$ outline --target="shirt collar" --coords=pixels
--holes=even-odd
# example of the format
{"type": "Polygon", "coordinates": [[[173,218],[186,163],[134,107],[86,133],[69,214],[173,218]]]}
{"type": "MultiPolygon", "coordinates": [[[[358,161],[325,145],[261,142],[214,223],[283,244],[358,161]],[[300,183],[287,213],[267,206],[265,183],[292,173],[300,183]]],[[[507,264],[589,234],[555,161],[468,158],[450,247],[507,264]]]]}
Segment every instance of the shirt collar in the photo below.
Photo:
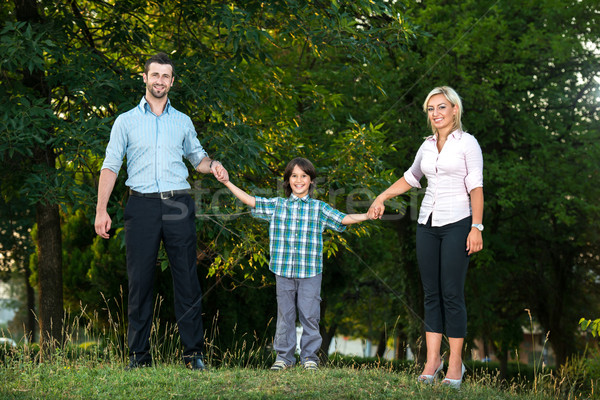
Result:
{"type": "Polygon", "coordinates": [[[292,193],[289,198],[289,201],[294,202],[300,201],[304,202],[308,202],[310,199],[310,195],[307,194],[307,195],[301,198],[298,197],[292,193]]]}
{"type": "MultiPolygon", "coordinates": [[[[463,132],[462,130],[458,129],[453,131],[449,134],[449,138],[451,136],[456,139],[459,140],[462,138],[463,132]]],[[[427,140],[433,141],[437,141],[437,135],[433,134],[435,135],[431,135],[425,138],[427,140]]]]}
{"type": "MultiPolygon", "coordinates": [[[[139,106],[143,113],[144,112],[151,112],[151,109],[144,95],[140,102],[139,106]]],[[[165,113],[169,114],[170,112],[171,105],[170,104],[170,99],[167,98],[167,103],[165,107],[164,113],[165,113]]]]}

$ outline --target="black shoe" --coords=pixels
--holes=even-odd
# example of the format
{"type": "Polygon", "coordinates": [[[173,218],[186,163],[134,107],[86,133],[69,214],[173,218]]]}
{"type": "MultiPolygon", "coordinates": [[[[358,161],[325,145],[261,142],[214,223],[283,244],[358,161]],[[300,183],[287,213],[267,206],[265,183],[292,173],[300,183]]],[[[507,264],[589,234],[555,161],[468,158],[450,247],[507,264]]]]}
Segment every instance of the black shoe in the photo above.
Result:
{"type": "Polygon", "coordinates": [[[127,371],[139,368],[151,367],[152,366],[152,362],[151,360],[139,361],[132,359],[129,364],[125,369],[127,371]]]}
{"type": "Polygon", "coordinates": [[[203,371],[207,370],[207,368],[203,361],[204,360],[200,357],[196,357],[186,364],[187,367],[192,369],[193,370],[203,371]]]}

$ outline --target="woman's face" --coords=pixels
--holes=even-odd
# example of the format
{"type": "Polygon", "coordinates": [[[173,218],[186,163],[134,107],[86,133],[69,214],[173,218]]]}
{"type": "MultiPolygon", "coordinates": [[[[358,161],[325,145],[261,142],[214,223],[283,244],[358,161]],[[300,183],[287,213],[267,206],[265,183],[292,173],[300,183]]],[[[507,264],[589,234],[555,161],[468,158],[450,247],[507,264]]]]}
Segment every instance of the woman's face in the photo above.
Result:
{"type": "Polygon", "coordinates": [[[454,126],[455,121],[454,117],[458,108],[450,103],[443,94],[436,94],[430,98],[427,106],[428,116],[432,126],[439,132],[449,133],[454,126]]]}
{"type": "Polygon", "coordinates": [[[308,194],[311,182],[310,176],[305,172],[296,164],[293,169],[289,179],[289,183],[293,194],[300,198],[302,198],[308,194]]]}

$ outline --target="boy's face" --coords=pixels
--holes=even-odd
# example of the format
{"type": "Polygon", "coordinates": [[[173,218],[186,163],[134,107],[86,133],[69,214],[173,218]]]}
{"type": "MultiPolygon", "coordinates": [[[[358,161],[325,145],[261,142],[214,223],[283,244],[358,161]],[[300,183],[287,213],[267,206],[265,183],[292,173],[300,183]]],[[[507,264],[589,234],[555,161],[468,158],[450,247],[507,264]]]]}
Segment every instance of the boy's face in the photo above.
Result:
{"type": "Polygon", "coordinates": [[[308,194],[311,182],[311,177],[298,166],[296,165],[293,169],[289,179],[290,186],[293,194],[298,197],[302,198],[308,194]]]}

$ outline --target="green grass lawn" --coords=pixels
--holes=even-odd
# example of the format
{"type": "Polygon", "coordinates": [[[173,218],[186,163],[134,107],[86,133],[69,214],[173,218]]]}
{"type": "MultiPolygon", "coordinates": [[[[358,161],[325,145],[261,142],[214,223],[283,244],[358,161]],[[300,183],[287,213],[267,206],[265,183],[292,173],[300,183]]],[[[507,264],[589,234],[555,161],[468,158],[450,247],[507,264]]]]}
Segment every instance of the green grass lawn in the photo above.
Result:
{"type": "Polygon", "coordinates": [[[125,372],[123,365],[112,363],[105,364],[76,362],[67,364],[56,362],[49,364],[17,363],[0,366],[0,399],[9,399],[225,399],[431,399],[547,399],[555,396],[520,385],[505,386],[501,390],[491,377],[468,377],[459,391],[437,385],[425,386],[416,382],[416,374],[405,372],[393,372],[385,368],[322,368],[318,371],[305,371],[300,367],[278,372],[263,369],[247,368],[220,368],[202,372],[189,370],[180,365],[162,365],[125,372]]]}

